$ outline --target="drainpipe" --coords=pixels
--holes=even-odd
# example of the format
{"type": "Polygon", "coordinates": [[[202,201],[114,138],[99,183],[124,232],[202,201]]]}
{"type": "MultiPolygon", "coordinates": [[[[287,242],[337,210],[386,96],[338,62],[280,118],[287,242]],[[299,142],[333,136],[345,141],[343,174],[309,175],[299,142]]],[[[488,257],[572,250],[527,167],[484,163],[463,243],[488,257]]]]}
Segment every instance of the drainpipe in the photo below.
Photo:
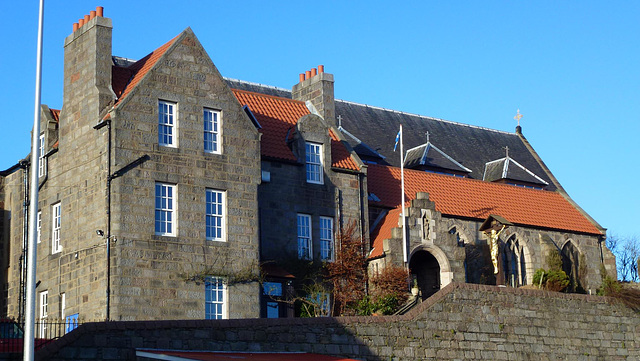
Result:
{"type": "Polygon", "coordinates": [[[29,228],[28,224],[29,210],[29,162],[26,160],[22,160],[19,164],[23,171],[24,194],[23,211],[23,242],[22,253],[20,257],[20,284],[21,286],[20,291],[19,304],[18,319],[22,324],[24,315],[26,298],[27,261],[28,237],[29,228]]]}

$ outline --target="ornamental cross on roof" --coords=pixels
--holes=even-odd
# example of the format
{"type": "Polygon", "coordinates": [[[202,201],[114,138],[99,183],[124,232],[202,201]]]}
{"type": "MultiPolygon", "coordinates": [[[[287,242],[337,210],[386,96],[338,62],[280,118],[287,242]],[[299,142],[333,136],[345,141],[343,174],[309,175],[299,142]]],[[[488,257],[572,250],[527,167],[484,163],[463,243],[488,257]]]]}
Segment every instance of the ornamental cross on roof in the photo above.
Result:
{"type": "Polygon", "coordinates": [[[430,134],[428,130],[426,133],[426,140],[428,144],[430,141],[430,134]]]}
{"type": "Polygon", "coordinates": [[[518,126],[520,126],[520,120],[523,116],[524,115],[520,114],[519,109],[517,109],[517,114],[518,115],[514,116],[515,121],[516,119],[518,123],[518,126]]]}

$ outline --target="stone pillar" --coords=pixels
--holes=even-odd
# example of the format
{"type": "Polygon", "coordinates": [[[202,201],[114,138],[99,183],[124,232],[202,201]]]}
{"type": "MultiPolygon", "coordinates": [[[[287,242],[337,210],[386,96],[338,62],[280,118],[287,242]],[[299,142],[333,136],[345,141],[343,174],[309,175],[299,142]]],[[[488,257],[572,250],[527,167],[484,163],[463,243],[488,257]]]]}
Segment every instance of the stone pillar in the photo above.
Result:
{"type": "Polygon", "coordinates": [[[324,73],[324,66],[320,65],[317,70],[315,68],[300,75],[300,82],[292,87],[292,97],[294,100],[307,101],[311,101],[321,117],[322,117],[331,124],[333,124],[335,117],[334,84],[334,78],[332,74],[324,73]]]}

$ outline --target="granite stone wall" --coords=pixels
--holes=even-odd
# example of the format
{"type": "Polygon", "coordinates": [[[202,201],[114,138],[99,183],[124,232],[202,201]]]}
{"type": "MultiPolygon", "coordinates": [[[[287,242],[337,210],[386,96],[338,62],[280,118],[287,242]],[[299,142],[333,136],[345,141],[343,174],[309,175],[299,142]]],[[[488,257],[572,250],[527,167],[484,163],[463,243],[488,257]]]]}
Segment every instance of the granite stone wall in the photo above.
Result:
{"type": "Polygon", "coordinates": [[[568,294],[477,285],[452,283],[403,316],[296,319],[278,319],[194,321],[120,322],[86,324],[36,353],[36,360],[79,360],[112,359],[135,360],[135,348],[190,350],[277,352],[299,351],[342,356],[366,360],[637,360],[640,356],[640,316],[631,310],[604,297],[568,294]]]}

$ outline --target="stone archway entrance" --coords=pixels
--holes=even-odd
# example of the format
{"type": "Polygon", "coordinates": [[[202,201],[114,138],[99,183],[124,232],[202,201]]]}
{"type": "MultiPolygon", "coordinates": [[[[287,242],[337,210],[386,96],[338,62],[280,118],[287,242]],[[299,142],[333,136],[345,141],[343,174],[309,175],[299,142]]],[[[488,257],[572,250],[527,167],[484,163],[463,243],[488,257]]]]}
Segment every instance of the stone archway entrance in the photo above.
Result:
{"type": "Polygon", "coordinates": [[[570,239],[569,241],[566,242],[561,251],[563,272],[564,271],[570,279],[569,290],[572,292],[584,292],[581,282],[580,271],[580,252],[570,239]]]}
{"type": "Polygon", "coordinates": [[[421,250],[414,253],[411,258],[409,265],[412,277],[416,279],[422,295],[422,300],[425,300],[440,289],[441,281],[440,276],[441,270],[440,265],[436,257],[427,251],[421,250]]]}

